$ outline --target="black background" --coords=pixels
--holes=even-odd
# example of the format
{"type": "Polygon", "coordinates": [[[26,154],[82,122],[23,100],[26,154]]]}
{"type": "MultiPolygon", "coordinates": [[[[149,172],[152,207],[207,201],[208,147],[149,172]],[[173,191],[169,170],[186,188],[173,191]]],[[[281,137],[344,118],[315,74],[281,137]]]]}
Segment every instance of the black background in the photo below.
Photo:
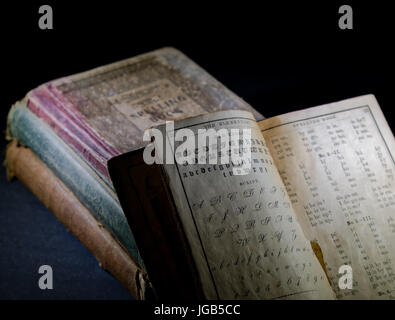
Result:
{"type": "MultiPolygon", "coordinates": [[[[226,86],[240,96],[267,117],[287,112],[360,95],[374,93],[392,129],[394,128],[393,110],[394,76],[394,24],[393,12],[388,4],[375,1],[363,4],[359,1],[301,2],[258,2],[239,1],[222,3],[213,1],[155,2],[116,1],[94,2],[53,1],[23,2],[1,5],[1,32],[0,47],[2,68],[1,101],[1,129],[5,129],[6,115],[11,104],[25,95],[27,91],[49,80],[83,71],[165,46],[173,46],[182,51],[226,86]],[[38,7],[43,4],[50,4],[53,8],[54,30],[40,30],[38,26],[38,7]],[[340,30],[338,26],[339,8],[343,4],[351,4],[355,21],[353,30],[340,30]]],[[[35,198],[19,181],[8,183],[2,168],[0,179],[0,299],[130,299],[129,295],[111,276],[101,269],[90,254],[35,198]],[[54,291],[43,291],[38,288],[38,266],[48,264],[54,268],[54,291]]],[[[5,145],[3,139],[1,145],[2,155],[5,145]]]]}

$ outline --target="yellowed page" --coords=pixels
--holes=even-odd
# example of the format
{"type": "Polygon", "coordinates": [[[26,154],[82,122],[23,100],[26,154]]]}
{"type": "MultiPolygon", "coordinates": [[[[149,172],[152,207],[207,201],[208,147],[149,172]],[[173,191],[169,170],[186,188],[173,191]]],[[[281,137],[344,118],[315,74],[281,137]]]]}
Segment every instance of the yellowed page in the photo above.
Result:
{"type": "Polygon", "coordinates": [[[235,128],[251,128],[251,141],[244,141],[245,146],[251,148],[251,173],[244,175],[232,175],[232,166],[209,164],[168,165],[164,166],[185,233],[191,248],[206,297],[210,299],[332,299],[334,294],[319,263],[295,218],[288,196],[254,118],[250,113],[241,111],[226,111],[192,118],[177,122],[175,130],[167,133],[167,138],[170,142],[173,136],[183,128],[190,128],[196,136],[198,128],[228,129],[235,128]]]}
{"type": "Polygon", "coordinates": [[[395,145],[393,136],[373,94],[291,113],[261,121],[259,125],[281,176],[294,209],[307,238],[318,241],[323,253],[330,280],[339,299],[380,299],[395,298],[395,217],[394,155],[395,145]],[[338,285],[340,276],[338,268],[343,265],[351,265],[353,273],[353,289],[340,289],[338,285]]]}

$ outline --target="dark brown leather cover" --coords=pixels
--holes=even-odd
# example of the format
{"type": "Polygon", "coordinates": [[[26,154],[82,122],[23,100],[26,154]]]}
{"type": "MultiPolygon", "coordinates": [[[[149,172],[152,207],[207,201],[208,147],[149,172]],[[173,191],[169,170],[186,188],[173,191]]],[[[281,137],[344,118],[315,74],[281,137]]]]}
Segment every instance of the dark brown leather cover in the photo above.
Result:
{"type": "Polygon", "coordinates": [[[109,172],[122,207],[133,233],[153,285],[159,298],[170,300],[203,300],[204,296],[200,279],[183,229],[174,202],[173,198],[168,186],[167,179],[161,165],[148,165],[143,162],[143,148],[110,159],[108,163],[109,172]]]}

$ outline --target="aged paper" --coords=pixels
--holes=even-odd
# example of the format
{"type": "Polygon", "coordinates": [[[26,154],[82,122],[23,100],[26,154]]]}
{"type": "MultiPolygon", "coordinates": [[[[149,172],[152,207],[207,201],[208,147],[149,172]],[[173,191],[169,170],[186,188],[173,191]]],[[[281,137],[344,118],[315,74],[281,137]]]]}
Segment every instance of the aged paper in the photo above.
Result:
{"type": "MultiPolygon", "coordinates": [[[[206,297],[210,299],[332,299],[334,294],[322,269],[312,250],[310,243],[305,237],[294,215],[290,200],[266,145],[252,114],[242,111],[228,111],[210,114],[177,122],[174,131],[166,131],[166,137],[170,142],[181,129],[190,128],[196,136],[198,129],[207,128],[216,129],[247,128],[251,129],[251,139],[243,139],[243,147],[251,149],[251,169],[248,175],[233,175],[234,164],[172,164],[164,166],[185,233],[190,245],[198,270],[206,297]]],[[[179,142],[174,145],[175,152],[179,142]]],[[[160,129],[165,133],[165,126],[160,129]]]]}
{"type": "Polygon", "coordinates": [[[395,172],[394,155],[395,147],[394,138],[374,97],[369,95],[287,114],[261,121],[259,126],[288,193],[292,206],[307,237],[318,242],[322,250],[328,273],[334,290],[340,299],[375,299],[395,298],[395,172]],[[353,288],[341,290],[338,285],[340,275],[338,271],[341,265],[351,265],[353,273],[353,288]]]}

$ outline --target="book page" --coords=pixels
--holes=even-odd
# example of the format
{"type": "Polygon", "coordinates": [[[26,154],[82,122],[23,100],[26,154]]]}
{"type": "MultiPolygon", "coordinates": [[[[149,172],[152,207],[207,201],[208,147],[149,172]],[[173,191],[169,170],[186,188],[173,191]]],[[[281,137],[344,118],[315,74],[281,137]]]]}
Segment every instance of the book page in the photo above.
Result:
{"type": "Polygon", "coordinates": [[[261,121],[259,125],[268,147],[281,176],[295,212],[308,239],[317,241],[322,250],[326,267],[334,290],[340,299],[378,299],[395,298],[395,193],[394,176],[395,172],[394,157],[395,146],[393,135],[373,95],[369,95],[299,111],[261,121]],[[338,269],[344,264],[352,267],[352,289],[340,289],[338,284],[341,276],[338,269]]]}
{"type": "MultiPolygon", "coordinates": [[[[241,162],[224,164],[211,164],[177,163],[164,165],[176,206],[197,267],[205,295],[208,299],[332,299],[334,295],[324,272],[294,215],[289,198],[254,118],[250,113],[242,111],[226,111],[178,121],[175,128],[166,132],[167,141],[171,141],[182,129],[189,128],[195,138],[199,133],[198,129],[225,129],[250,130],[251,138],[239,137],[244,151],[251,151],[250,158],[244,158],[246,164],[250,164],[250,168],[240,169],[241,162]]],[[[178,147],[182,144],[176,141],[172,148],[176,158],[180,156],[178,147]]],[[[213,147],[209,152],[209,158],[215,155],[213,147]]],[[[223,144],[222,139],[216,139],[214,143],[223,144]]],[[[165,133],[165,126],[160,129],[165,133]]]]}

